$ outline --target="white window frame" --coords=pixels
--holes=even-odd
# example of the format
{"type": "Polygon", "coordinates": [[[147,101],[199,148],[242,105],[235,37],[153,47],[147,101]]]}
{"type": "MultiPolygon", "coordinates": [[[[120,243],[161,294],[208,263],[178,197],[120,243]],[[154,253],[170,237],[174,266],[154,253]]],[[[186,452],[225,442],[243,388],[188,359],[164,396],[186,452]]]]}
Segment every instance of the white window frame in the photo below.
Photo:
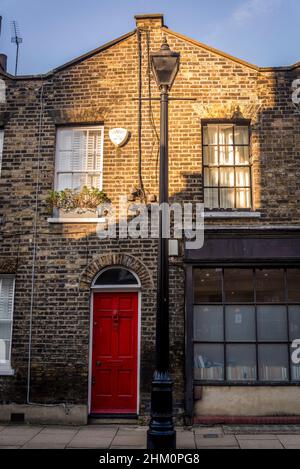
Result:
{"type": "MultiPolygon", "coordinates": [[[[14,309],[15,287],[15,276],[11,274],[0,274],[0,280],[2,280],[2,278],[10,278],[14,281],[13,282],[12,305],[11,318],[10,320],[4,319],[0,319],[0,323],[10,324],[11,325],[10,334],[10,342],[9,355],[9,359],[7,363],[0,363],[0,376],[9,376],[14,374],[14,371],[11,366],[12,341],[13,325],[14,309]]],[[[1,294],[1,289],[0,292],[1,294]]]]}
{"type": "Polygon", "coordinates": [[[2,128],[0,128],[0,176],[1,178],[2,166],[3,151],[4,143],[4,129],[2,128]]]}
{"type": "Polygon", "coordinates": [[[55,177],[54,186],[55,190],[58,190],[58,176],[60,173],[81,174],[95,174],[95,175],[99,174],[99,181],[100,181],[98,189],[102,191],[103,183],[103,157],[104,135],[104,125],[74,125],[72,126],[63,126],[57,127],[56,134],[56,140],[55,163],[55,177]],[[60,154],[58,146],[59,144],[59,133],[67,130],[69,131],[76,130],[91,130],[95,131],[99,130],[101,133],[101,144],[100,159],[99,170],[83,171],[58,171],[59,163],[59,158],[60,154]]]}

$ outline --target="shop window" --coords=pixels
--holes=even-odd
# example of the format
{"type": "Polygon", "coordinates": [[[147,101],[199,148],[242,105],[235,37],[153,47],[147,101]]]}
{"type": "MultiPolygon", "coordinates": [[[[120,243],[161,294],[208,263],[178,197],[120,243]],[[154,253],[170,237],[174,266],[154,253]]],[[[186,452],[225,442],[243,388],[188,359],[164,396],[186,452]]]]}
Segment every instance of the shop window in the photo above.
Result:
{"type": "Polygon", "coordinates": [[[300,316],[299,277],[300,269],[242,268],[220,268],[206,269],[194,268],[194,311],[193,315],[194,371],[194,380],[203,382],[252,383],[270,383],[300,382],[300,364],[292,363],[292,342],[300,338],[300,316]]]}

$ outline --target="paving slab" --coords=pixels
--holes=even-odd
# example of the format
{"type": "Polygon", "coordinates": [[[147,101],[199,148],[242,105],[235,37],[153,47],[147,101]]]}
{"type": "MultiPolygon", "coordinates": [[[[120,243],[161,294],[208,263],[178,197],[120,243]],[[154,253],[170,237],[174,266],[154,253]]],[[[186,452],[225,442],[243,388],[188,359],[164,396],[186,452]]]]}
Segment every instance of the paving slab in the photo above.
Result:
{"type": "MultiPolygon", "coordinates": [[[[279,440],[283,445],[284,447],[289,446],[294,446],[300,448],[300,435],[279,435],[277,436],[279,440]]],[[[1,436],[1,432],[0,434],[1,436]]]]}
{"type": "Polygon", "coordinates": [[[193,432],[177,432],[176,436],[176,440],[177,448],[180,449],[196,449],[195,437],[193,432]]]}
{"type": "Polygon", "coordinates": [[[38,447],[42,447],[43,445],[46,447],[50,446],[57,447],[61,447],[61,446],[65,447],[71,441],[74,436],[74,434],[68,433],[57,433],[59,434],[50,433],[42,434],[44,433],[40,433],[34,437],[27,442],[26,445],[34,445],[38,447]]]}
{"type": "Polygon", "coordinates": [[[131,447],[136,445],[140,446],[141,445],[146,445],[146,435],[141,435],[137,434],[131,435],[129,434],[125,435],[121,435],[117,434],[113,440],[112,445],[125,446],[131,447]]]}
{"type": "Polygon", "coordinates": [[[70,442],[67,446],[69,448],[85,448],[104,449],[108,449],[110,446],[112,442],[112,438],[102,437],[97,437],[99,436],[94,437],[90,435],[85,436],[77,434],[70,442]]]}
{"type": "Polygon", "coordinates": [[[28,437],[34,436],[35,435],[39,433],[44,427],[42,426],[32,426],[26,425],[12,426],[10,425],[6,427],[1,431],[1,436],[6,435],[4,436],[15,435],[13,436],[20,435],[28,435],[28,437]]]}
{"type": "Polygon", "coordinates": [[[206,438],[201,435],[195,435],[195,440],[197,449],[198,448],[213,448],[238,447],[238,443],[235,437],[233,436],[222,436],[214,438],[206,438]]]}
{"type": "Polygon", "coordinates": [[[193,430],[196,435],[213,434],[222,435],[224,434],[223,429],[222,427],[193,427],[193,430]]]}
{"type": "Polygon", "coordinates": [[[271,439],[267,440],[247,439],[249,440],[239,440],[239,445],[241,449],[283,449],[283,447],[280,441],[271,439]]]}
{"type": "Polygon", "coordinates": [[[98,427],[92,427],[80,428],[78,432],[77,433],[78,436],[82,436],[84,438],[93,437],[97,437],[101,438],[103,437],[112,438],[116,435],[118,431],[118,427],[113,427],[103,428],[96,426],[98,427]]]}

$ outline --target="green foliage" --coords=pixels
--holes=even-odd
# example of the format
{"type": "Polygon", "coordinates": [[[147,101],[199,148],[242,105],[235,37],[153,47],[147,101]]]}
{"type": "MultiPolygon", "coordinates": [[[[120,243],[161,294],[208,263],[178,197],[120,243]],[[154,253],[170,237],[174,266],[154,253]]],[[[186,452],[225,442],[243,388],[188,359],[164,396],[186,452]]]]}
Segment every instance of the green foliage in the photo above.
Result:
{"type": "Polygon", "coordinates": [[[105,192],[93,187],[91,188],[84,186],[81,191],[78,191],[70,189],[65,189],[61,191],[51,191],[47,199],[47,204],[52,211],[54,208],[69,211],[75,210],[76,211],[96,210],[98,206],[104,203],[109,203],[110,201],[105,192]]]}

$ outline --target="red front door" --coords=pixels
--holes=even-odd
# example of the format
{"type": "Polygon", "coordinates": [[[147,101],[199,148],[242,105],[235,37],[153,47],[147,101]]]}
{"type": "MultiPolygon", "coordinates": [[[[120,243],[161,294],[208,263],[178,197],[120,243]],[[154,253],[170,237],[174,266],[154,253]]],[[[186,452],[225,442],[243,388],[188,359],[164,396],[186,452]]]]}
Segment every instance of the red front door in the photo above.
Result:
{"type": "Polygon", "coordinates": [[[93,324],[92,379],[91,413],[137,413],[137,359],[138,325],[138,295],[135,291],[131,293],[94,293],[93,324]]]}

